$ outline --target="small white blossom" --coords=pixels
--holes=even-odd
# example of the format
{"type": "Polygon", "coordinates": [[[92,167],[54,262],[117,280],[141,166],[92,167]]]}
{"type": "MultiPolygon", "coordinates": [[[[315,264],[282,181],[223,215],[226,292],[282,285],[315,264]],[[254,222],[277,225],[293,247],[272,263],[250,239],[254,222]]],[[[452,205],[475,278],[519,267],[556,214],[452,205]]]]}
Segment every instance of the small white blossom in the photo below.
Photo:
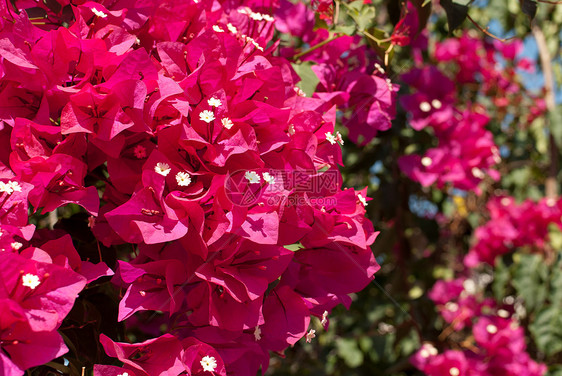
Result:
{"type": "Polygon", "coordinates": [[[452,376],[459,376],[460,374],[460,370],[456,367],[451,367],[449,371],[449,374],[452,376]]]}
{"type": "Polygon", "coordinates": [[[8,184],[14,192],[21,192],[21,187],[19,183],[15,181],[10,181],[6,184],[8,184]]]}
{"type": "Polygon", "coordinates": [[[507,310],[503,309],[499,309],[497,312],[498,316],[503,318],[507,318],[510,317],[510,313],[507,310]]]}
{"type": "Polygon", "coordinates": [[[256,172],[252,171],[246,171],[245,173],[245,177],[249,182],[251,184],[255,184],[260,182],[260,177],[256,172]]]}
{"type": "Polygon", "coordinates": [[[458,311],[459,307],[457,303],[451,302],[447,302],[445,305],[445,307],[448,311],[453,312],[454,312],[458,311]]]}
{"type": "Polygon", "coordinates": [[[163,176],[167,176],[171,170],[170,166],[166,163],[160,162],[158,162],[153,170],[157,173],[163,176]]]}
{"type": "Polygon", "coordinates": [[[22,282],[23,286],[25,286],[31,288],[32,290],[39,286],[40,282],[39,277],[36,275],[29,273],[22,276],[22,282]]]}
{"type": "Polygon", "coordinates": [[[247,7],[245,7],[237,9],[237,11],[238,13],[247,15],[251,13],[252,13],[251,9],[247,7]]]}
{"type": "Polygon", "coordinates": [[[231,119],[227,117],[221,119],[221,122],[224,128],[229,129],[231,129],[233,126],[234,125],[231,119]]]}
{"type": "Polygon", "coordinates": [[[429,167],[432,163],[433,162],[431,158],[426,156],[421,159],[421,164],[426,167],[429,167]]]}
{"type": "Polygon", "coordinates": [[[292,136],[293,135],[294,135],[296,131],[294,126],[292,123],[290,126],[289,124],[288,130],[288,134],[292,136]]]}
{"type": "Polygon", "coordinates": [[[493,334],[497,333],[498,329],[495,325],[491,324],[490,324],[486,326],[486,330],[489,334],[493,334]]]}
{"type": "Polygon", "coordinates": [[[147,157],[147,151],[145,147],[141,145],[136,145],[133,151],[136,158],[139,159],[143,159],[147,157]]]}
{"type": "Polygon", "coordinates": [[[342,145],[342,146],[344,145],[344,141],[342,137],[342,136],[339,131],[337,132],[336,133],[336,141],[342,145]]]}
{"type": "Polygon", "coordinates": [[[209,123],[216,119],[214,115],[213,112],[212,112],[208,110],[203,110],[199,115],[200,120],[204,121],[207,123],[209,123]]]}
{"type": "Polygon", "coordinates": [[[332,133],[328,132],[325,133],[326,139],[332,145],[336,144],[336,138],[332,133]]]}
{"type": "Polygon", "coordinates": [[[236,27],[235,27],[230,23],[228,23],[227,26],[227,28],[231,33],[236,34],[238,33],[238,31],[236,27]]]}
{"type": "Polygon", "coordinates": [[[275,177],[268,173],[269,172],[264,172],[262,175],[265,182],[267,182],[269,184],[274,184],[275,182],[275,177]]]}
{"type": "Polygon", "coordinates": [[[211,356],[204,356],[200,362],[201,366],[203,367],[203,371],[214,372],[217,367],[217,363],[215,358],[211,356]]]}
{"type": "Polygon", "coordinates": [[[98,17],[102,18],[106,18],[107,16],[108,15],[101,11],[100,11],[95,8],[91,8],[92,12],[98,17]]]}
{"type": "Polygon", "coordinates": [[[384,68],[379,64],[377,63],[374,64],[375,69],[377,69],[380,73],[384,74],[385,72],[384,68]]]}
{"type": "Polygon", "coordinates": [[[274,21],[274,17],[271,16],[266,14],[262,14],[263,19],[268,22],[272,22],[274,21]]]}
{"type": "Polygon", "coordinates": [[[191,178],[188,172],[178,172],[175,177],[178,185],[181,186],[188,186],[191,182],[191,178]]]}
{"type": "Polygon", "coordinates": [[[0,181],[0,193],[6,193],[9,195],[13,193],[13,188],[12,188],[10,183],[5,183],[0,181]]]}
{"type": "Polygon", "coordinates": [[[310,330],[306,335],[306,341],[307,343],[311,343],[312,339],[316,337],[316,334],[315,336],[316,331],[314,329],[310,329],[310,330]]]}
{"type": "Polygon", "coordinates": [[[296,86],[295,86],[294,90],[298,96],[302,97],[306,97],[306,93],[300,88],[296,86]]]}
{"type": "Polygon", "coordinates": [[[427,112],[431,111],[431,104],[425,101],[424,101],[419,104],[419,105],[420,110],[423,112],[427,112]]]}
{"type": "Polygon", "coordinates": [[[463,283],[463,287],[466,292],[471,295],[475,294],[476,292],[476,284],[473,279],[466,279],[463,283]]]}
{"type": "Polygon", "coordinates": [[[262,21],[263,19],[263,18],[262,14],[258,13],[256,13],[252,12],[249,16],[254,20],[258,21],[262,21]]]}
{"type": "Polygon", "coordinates": [[[442,102],[437,99],[433,99],[431,103],[432,106],[436,109],[440,109],[442,106],[442,102]]]}
{"type": "Polygon", "coordinates": [[[11,243],[11,247],[14,251],[18,251],[23,245],[22,243],[18,242],[13,242],[11,243]]]}
{"type": "Polygon", "coordinates": [[[363,206],[366,207],[368,204],[365,197],[363,197],[359,192],[358,197],[358,199],[363,206]]]}
{"type": "Polygon", "coordinates": [[[321,323],[322,326],[325,326],[327,324],[328,320],[327,318],[328,314],[329,314],[327,310],[326,309],[323,313],[321,323]]]}
{"type": "Polygon", "coordinates": [[[482,170],[476,167],[473,167],[471,170],[472,175],[477,178],[480,179],[486,178],[484,177],[486,176],[485,174],[482,170]]]}
{"type": "Polygon", "coordinates": [[[126,372],[123,373],[117,376],[128,376],[130,375],[126,372]]]}
{"type": "Polygon", "coordinates": [[[222,105],[222,103],[220,99],[213,97],[209,99],[208,99],[207,103],[212,107],[218,107],[222,105]]]}
{"type": "Polygon", "coordinates": [[[255,329],[253,334],[254,334],[255,341],[257,341],[261,340],[261,328],[260,330],[259,325],[256,325],[255,329]]]}
{"type": "Polygon", "coordinates": [[[221,27],[217,25],[213,25],[212,28],[215,32],[219,33],[223,33],[224,31],[221,27]]]}

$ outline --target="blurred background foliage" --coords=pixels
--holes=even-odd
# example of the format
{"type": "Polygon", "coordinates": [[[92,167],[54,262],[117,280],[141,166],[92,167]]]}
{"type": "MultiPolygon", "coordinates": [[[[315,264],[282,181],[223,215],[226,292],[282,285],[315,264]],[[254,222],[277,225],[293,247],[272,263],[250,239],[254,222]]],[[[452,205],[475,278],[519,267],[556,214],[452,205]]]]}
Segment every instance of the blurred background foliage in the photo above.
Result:
{"type": "MultiPolygon", "coordinates": [[[[317,319],[314,323],[317,337],[310,343],[300,342],[284,353],[285,361],[273,357],[268,375],[282,376],[287,375],[415,375],[420,374],[409,362],[409,356],[418,349],[423,341],[431,341],[438,348],[455,348],[455,335],[442,335],[447,326],[426,294],[436,280],[450,278],[464,269],[461,261],[473,242],[473,230],[487,220],[486,201],[491,194],[510,194],[520,201],[545,197],[549,178],[556,196],[560,180],[558,147],[562,144],[562,6],[530,0],[441,0],[441,4],[426,0],[425,5],[430,41],[469,34],[492,40],[486,33],[502,38],[516,37],[524,41],[524,55],[536,62],[536,72],[517,77],[528,90],[541,95],[545,93],[544,76],[537,41],[538,29],[546,42],[555,84],[555,106],[528,124],[524,120],[529,107],[511,102],[499,112],[492,99],[469,91],[458,93],[462,100],[476,99],[493,116],[488,126],[501,150],[502,161],[498,166],[501,180],[483,179],[481,195],[449,188],[422,187],[401,173],[397,164],[398,156],[432,146],[436,141],[429,131],[415,131],[408,125],[406,113],[400,107],[391,129],[380,133],[367,145],[360,147],[350,142],[344,143],[344,185],[359,188],[367,186],[369,196],[368,215],[380,233],[372,249],[381,267],[372,284],[354,297],[350,310],[340,306],[330,314],[329,328],[325,331],[317,319]]],[[[549,251],[541,255],[527,253],[523,249],[507,255],[493,269],[490,265],[476,272],[493,281],[485,288],[496,300],[515,299],[526,313],[522,323],[526,330],[530,357],[549,365],[549,376],[562,375],[562,233],[551,227],[549,251]]],[[[372,30],[376,35],[388,37],[397,21],[392,15],[399,2],[375,0],[371,2],[355,2],[361,11],[345,16],[335,32],[350,34],[387,24],[386,29],[372,30]]],[[[386,69],[393,82],[400,83],[400,75],[412,67],[412,52],[409,47],[395,47],[386,69]]],[[[400,94],[408,89],[403,85],[400,94]]]]}

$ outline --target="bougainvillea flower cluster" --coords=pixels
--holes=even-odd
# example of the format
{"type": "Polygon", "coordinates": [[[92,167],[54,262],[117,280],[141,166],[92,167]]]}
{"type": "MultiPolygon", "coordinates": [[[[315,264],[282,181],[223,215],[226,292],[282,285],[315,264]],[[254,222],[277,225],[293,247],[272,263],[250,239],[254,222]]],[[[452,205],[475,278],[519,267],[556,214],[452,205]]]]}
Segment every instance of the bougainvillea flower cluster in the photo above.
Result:
{"type": "Polygon", "coordinates": [[[450,331],[462,332],[467,338],[458,341],[464,349],[439,351],[432,343],[425,343],[411,358],[412,364],[429,376],[472,376],[511,375],[540,376],[546,373],[547,367],[532,360],[526,351],[524,329],[519,325],[513,306],[497,306],[493,299],[485,298],[481,286],[471,278],[459,278],[449,281],[438,281],[428,295],[437,305],[442,316],[449,325],[450,331]]]}
{"type": "MultiPolygon", "coordinates": [[[[374,130],[389,128],[396,88],[379,68],[348,72],[327,63],[332,53],[339,56],[357,42],[352,37],[340,39],[323,50],[325,65],[316,66],[323,88],[311,98],[296,87],[299,78],[285,58],[272,56],[276,4],[248,2],[244,5],[209,0],[169,1],[133,1],[59,3],[59,7],[41,5],[46,19],[32,23],[23,9],[28,2],[15,0],[15,9],[0,5],[0,140],[4,146],[0,155],[1,226],[0,283],[2,310],[0,324],[0,363],[9,375],[21,375],[25,369],[48,361],[68,351],[57,331],[83,286],[100,277],[113,275],[112,284],[121,291],[118,320],[132,319],[129,326],[150,327],[152,338],[140,343],[119,342],[103,335],[100,340],[105,352],[123,366],[97,365],[95,375],[163,375],[180,374],[250,375],[269,366],[269,351],[281,352],[303,338],[312,340],[309,322],[314,315],[326,326],[328,313],[338,304],[350,305],[349,294],[365,288],[379,268],[369,247],[377,237],[372,225],[365,217],[366,191],[342,190],[340,172],[342,135],[335,131],[336,105],[343,106],[374,130]],[[90,217],[88,223],[98,241],[107,247],[132,244],[113,269],[83,260],[67,234],[54,235],[29,223],[28,212],[46,213],[68,204],[79,205],[90,217]],[[152,311],[155,325],[135,319],[136,314],[152,311]],[[156,330],[164,318],[168,333],[156,330]]],[[[363,60],[364,51],[355,46],[350,55],[363,60]]],[[[280,7],[281,15],[294,12],[280,7]]]]}
{"type": "Polygon", "coordinates": [[[525,117],[521,114],[521,127],[525,126],[544,111],[544,100],[525,91],[521,83],[515,79],[517,70],[528,70],[530,65],[529,60],[518,56],[523,44],[519,39],[508,43],[493,43],[465,34],[458,38],[450,38],[435,44],[433,57],[438,65],[431,65],[416,67],[401,76],[403,80],[411,89],[413,93],[400,97],[401,106],[409,113],[409,124],[416,130],[429,129],[434,135],[438,142],[437,146],[426,150],[424,154],[411,154],[401,158],[399,164],[404,173],[424,186],[435,184],[440,188],[447,186],[479,192],[478,184],[488,176],[495,180],[499,180],[499,172],[493,167],[501,161],[499,150],[494,141],[491,132],[485,128],[490,124],[491,116],[481,104],[459,99],[467,96],[467,85],[477,88],[482,97],[491,98],[500,114],[509,103],[516,103],[530,108],[525,117]]]}
{"type": "Polygon", "coordinates": [[[549,240],[550,224],[562,229],[562,201],[549,198],[545,198],[535,202],[529,199],[518,204],[513,197],[505,196],[498,196],[489,200],[487,204],[489,215],[489,221],[475,229],[475,235],[474,244],[465,258],[464,263],[469,267],[474,267],[481,263],[487,263],[491,265],[495,265],[497,257],[507,253],[517,248],[526,247],[533,251],[539,252],[544,249],[549,240]]]}

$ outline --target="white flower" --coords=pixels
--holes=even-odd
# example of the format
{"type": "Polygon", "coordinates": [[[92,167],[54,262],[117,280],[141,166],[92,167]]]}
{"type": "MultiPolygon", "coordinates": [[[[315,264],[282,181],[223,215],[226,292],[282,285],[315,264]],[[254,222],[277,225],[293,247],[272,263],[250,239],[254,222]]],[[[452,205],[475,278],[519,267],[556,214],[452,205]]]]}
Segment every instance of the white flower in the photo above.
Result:
{"type": "Polygon", "coordinates": [[[249,41],[253,44],[255,48],[262,52],[265,50],[253,39],[251,37],[249,41]]]}
{"type": "Polygon", "coordinates": [[[427,112],[431,111],[431,104],[425,101],[424,101],[419,104],[419,105],[420,110],[423,112],[427,112]]]}
{"type": "Polygon", "coordinates": [[[460,374],[460,370],[456,367],[451,367],[449,371],[449,374],[452,376],[459,376],[460,374]]]}
{"type": "Polygon", "coordinates": [[[421,159],[421,164],[426,167],[429,167],[432,163],[433,162],[431,158],[426,156],[421,159]]]}
{"type": "Polygon", "coordinates": [[[429,358],[430,356],[434,356],[438,354],[438,352],[436,348],[431,344],[430,343],[426,343],[422,345],[422,350],[421,348],[420,355],[424,358],[429,358]]]}
{"type": "Polygon", "coordinates": [[[294,135],[296,131],[294,126],[292,123],[290,126],[289,124],[288,130],[288,134],[292,136],[293,135],[294,135]]]}
{"type": "Polygon", "coordinates": [[[209,123],[216,119],[215,118],[213,112],[212,112],[208,110],[203,110],[199,115],[200,120],[204,121],[207,123],[209,123]]]}
{"type": "Polygon", "coordinates": [[[221,27],[217,25],[213,25],[212,28],[215,32],[219,33],[223,33],[224,31],[221,27]]]}
{"type": "Polygon", "coordinates": [[[326,309],[323,313],[321,322],[322,326],[325,326],[326,325],[328,321],[327,318],[328,314],[329,314],[327,310],[326,309]]]}
{"type": "Polygon", "coordinates": [[[437,99],[433,99],[431,103],[432,106],[436,109],[440,109],[442,106],[442,102],[437,99]]]}
{"type": "Polygon", "coordinates": [[[261,340],[261,328],[260,330],[259,325],[256,325],[254,332],[255,341],[257,341],[261,340]]]}
{"type": "Polygon", "coordinates": [[[262,14],[258,13],[256,13],[252,12],[249,16],[254,20],[258,21],[262,21],[263,19],[263,18],[262,14]]]}
{"type": "Polygon", "coordinates": [[[269,184],[274,184],[275,182],[275,177],[268,173],[269,172],[265,172],[262,174],[263,176],[264,181],[268,183],[269,184]]]}
{"type": "Polygon", "coordinates": [[[203,367],[203,371],[207,371],[212,372],[217,368],[217,363],[215,358],[211,356],[204,356],[200,362],[201,366],[203,367]]]}
{"type": "Polygon", "coordinates": [[[476,167],[473,167],[471,170],[472,175],[475,177],[480,179],[484,179],[486,175],[485,174],[482,170],[476,167]]]}
{"type": "Polygon", "coordinates": [[[140,145],[136,145],[133,151],[134,154],[137,159],[142,159],[146,158],[147,154],[146,149],[144,146],[140,145]]]}
{"type": "Polygon", "coordinates": [[[256,172],[252,171],[246,171],[245,173],[245,177],[249,182],[251,184],[255,184],[260,182],[260,177],[256,172]]]}
{"type": "Polygon", "coordinates": [[[29,273],[22,276],[22,282],[23,286],[30,287],[28,288],[35,289],[40,283],[39,276],[32,274],[29,273]]]}
{"type": "Polygon", "coordinates": [[[13,189],[10,183],[5,183],[0,181],[0,193],[4,192],[8,194],[9,195],[13,193],[13,189]]]}
{"type": "Polygon", "coordinates": [[[218,107],[222,105],[222,103],[220,99],[213,97],[209,99],[208,99],[207,103],[208,101],[209,106],[214,107],[218,107]]]}
{"type": "Polygon", "coordinates": [[[237,12],[241,14],[246,14],[246,15],[251,13],[252,12],[250,8],[246,7],[241,8],[237,9],[237,12]]]}
{"type": "Polygon", "coordinates": [[[507,310],[503,309],[499,309],[497,312],[498,316],[503,318],[507,318],[511,315],[510,314],[507,310]]]}
{"type": "Polygon", "coordinates": [[[171,170],[171,169],[167,163],[159,162],[155,165],[154,171],[157,173],[163,176],[167,176],[171,170]]]}
{"type": "Polygon", "coordinates": [[[385,72],[384,68],[379,64],[377,63],[374,64],[375,69],[377,69],[380,73],[384,74],[385,72]]]}
{"type": "Polygon", "coordinates": [[[294,90],[298,96],[302,97],[306,97],[306,93],[300,88],[296,86],[295,85],[294,90]]]}
{"type": "Polygon", "coordinates": [[[366,198],[364,198],[359,192],[358,197],[358,199],[363,206],[366,207],[368,204],[366,200],[366,198]]]}
{"type": "Polygon", "coordinates": [[[130,375],[126,372],[123,373],[117,376],[128,376],[130,375]]]}
{"type": "Polygon", "coordinates": [[[313,329],[309,329],[311,330],[306,334],[305,338],[307,343],[311,343],[312,339],[316,337],[315,332],[317,332],[313,329]]]}
{"type": "Polygon", "coordinates": [[[15,192],[21,192],[21,187],[18,182],[14,181],[10,181],[6,184],[10,185],[11,189],[15,192]]]}
{"type": "Polygon", "coordinates": [[[91,8],[92,12],[98,17],[102,18],[106,18],[107,16],[108,15],[101,11],[100,11],[95,8],[91,8]]]}
{"type": "Polygon", "coordinates": [[[229,129],[231,129],[233,126],[234,125],[231,119],[227,117],[221,119],[221,122],[224,128],[229,129]]]}
{"type": "Polygon", "coordinates": [[[274,17],[271,16],[266,14],[262,14],[263,19],[268,22],[272,22],[274,21],[274,17]]]}
{"type": "Polygon", "coordinates": [[[238,33],[238,31],[236,27],[235,27],[230,23],[228,23],[227,26],[227,28],[231,33],[236,34],[238,33]]]}
{"type": "Polygon", "coordinates": [[[445,305],[445,307],[448,311],[453,312],[454,312],[458,311],[459,307],[457,303],[453,302],[447,302],[445,305]]]}
{"type": "Polygon", "coordinates": [[[326,139],[332,145],[336,144],[336,138],[332,133],[328,132],[325,133],[326,139]]]}
{"type": "Polygon", "coordinates": [[[339,131],[337,132],[336,133],[336,141],[342,145],[343,147],[344,143],[343,139],[339,131]]]}
{"type": "Polygon", "coordinates": [[[178,185],[181,186],[188,186],[191,182],[191,178],[188,172],[178,172],[175,177],[178,185]]]}
{"type": "Polygon", "coordinates": [[[11,247],[14,251],[18,251],[23,245],[22,243],[18,242],[13,242],[12,244],[11,242],[11,247]]]}
{"type": "Polygon", "coordinates": [[[486,326],[486,330],[489,334],[493,334],[497,333],[498,329],[495,325],[491,324],[490,324],[486,326]]]}

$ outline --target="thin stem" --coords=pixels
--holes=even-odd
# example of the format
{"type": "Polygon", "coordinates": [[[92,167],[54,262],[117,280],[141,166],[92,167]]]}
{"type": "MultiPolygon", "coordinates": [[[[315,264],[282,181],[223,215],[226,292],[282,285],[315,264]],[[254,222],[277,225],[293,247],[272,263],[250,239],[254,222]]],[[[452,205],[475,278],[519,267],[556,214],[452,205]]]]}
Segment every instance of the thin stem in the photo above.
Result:
{"type": "Polygon", "coordinates": [[[359,31],[363,34],[374,41],[377,45],[381,45],[383,43],[390,42],[391,40],[391,38],[379,39],[374,36],[368,32],[364,30],[361,30],[363,31],[359,31]]]}
{"type": "Polygon", "coordinates": [[[485,29],[480,26],[476,21],[467,14],[467,17],[473,24],[475,26],[482,32],[487,35],[499,41],[504,42],[508,41],[515,38],[515,36],[508,38],[500,38],[493,34],[488,31],[489,27],[488,27],[485,29]]]}
{"type": "Polygon", "coordinates": [[[334,34],[333,36],[315,45],[310,48],[295,55],[294,56],[294,60],[298,59],[320,48],[338,38],[342,35],[338,34],[334,34]]]}

